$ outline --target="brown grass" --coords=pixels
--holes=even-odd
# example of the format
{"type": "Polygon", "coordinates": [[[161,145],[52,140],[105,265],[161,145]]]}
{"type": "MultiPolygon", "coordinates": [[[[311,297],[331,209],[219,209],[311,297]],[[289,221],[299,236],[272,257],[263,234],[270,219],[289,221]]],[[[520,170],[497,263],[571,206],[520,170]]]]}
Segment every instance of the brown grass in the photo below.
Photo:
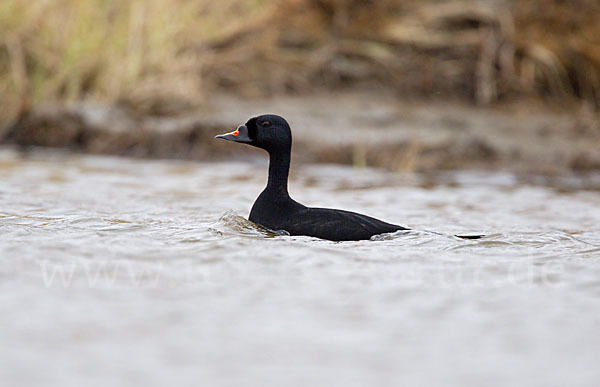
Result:
{"type": "Polygon", "coordinates": [[[0,5],[0,93],[4,112],[14,112],[31,101],[36,102],[50,100],[75,101],[89,98],[112,102],[122,100],[150,110],[167,111],[173,107],[201,104],[206,97],[207,90],[202,74],[203,67],[211,57],[203,48],[206,44],[227,34],[229,30],[262,9],[261,5],[252,5],[249,1],[231,0],[214,1],[166,0],[59,0],[43,1],[1,0],[0,5]]]}
{"type": "Polygon", "coordinates": [[[170,114],[202,106],[214,90],[228,90],[248,96],[309,92],[317,88],[341,88],[346,87],[391,88],[406,96],[461,97],[483,105],[523,95],[583,100],[600,108],[600,9],[597,0],[550,0],[490,2],[463,1],[283,0],[61,0],[41,1],[3,0],[0,4],[0,93],[3,97],[0,120],[13,116],[33,103],[50,100],[75,101],[86,99],[125,103],[145,113],[170,114]]]}

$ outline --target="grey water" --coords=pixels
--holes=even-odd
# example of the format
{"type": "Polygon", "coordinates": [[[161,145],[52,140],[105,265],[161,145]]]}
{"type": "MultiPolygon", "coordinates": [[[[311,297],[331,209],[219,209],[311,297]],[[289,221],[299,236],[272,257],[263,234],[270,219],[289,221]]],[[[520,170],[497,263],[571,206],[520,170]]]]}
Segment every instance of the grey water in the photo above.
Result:
{"type": "Polygon", "coordinates": [[[11,149],[2,149],[0,155],[0,384],[4,386],[189,385],[200,386],[267,385],[379,386],[396,385],[497,386],[595,386],[600,378],[600,193],[596,191],[568,191],[526,183],[507,173],[459,172],[437,180],[430,177],[326,165],[293,165],[290,194],[305,205],[353,210],[415,229],[365,241],[340,243],[274,234],[246,221],[250,208],[266,181],[266,162],[258,161],[224,163],[142,160],[36,151],[24,156],[11,149]],[[460,240],[454,234],[485,233],[481,240],[460,240]]]}

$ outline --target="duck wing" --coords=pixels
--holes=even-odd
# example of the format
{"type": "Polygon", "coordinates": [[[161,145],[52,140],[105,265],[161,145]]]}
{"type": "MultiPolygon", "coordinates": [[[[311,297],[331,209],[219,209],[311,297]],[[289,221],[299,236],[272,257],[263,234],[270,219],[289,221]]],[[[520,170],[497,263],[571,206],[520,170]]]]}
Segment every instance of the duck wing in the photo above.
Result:
{"type": "Polygon", "coordinates": [[[394,232],[400,230],[407,230],[407,228],[382,221],[372,217],[348,211],[334,209],[320,208],[306,208],[291,216],[282,228],[290,233],[290,235],[305,235],[335,241],[367,240],[375,235],[394,232]]]}

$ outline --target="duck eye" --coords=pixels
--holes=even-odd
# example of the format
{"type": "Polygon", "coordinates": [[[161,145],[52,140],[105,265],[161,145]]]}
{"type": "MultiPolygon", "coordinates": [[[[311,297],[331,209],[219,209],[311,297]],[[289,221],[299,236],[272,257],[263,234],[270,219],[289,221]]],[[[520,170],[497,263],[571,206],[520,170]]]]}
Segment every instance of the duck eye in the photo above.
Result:
{"type": "Polygon", "coordinates": [[[261,127],[262,126],[266,128],[270,127],[271,125],[270,121],[264,121],[261,123],[261,127]]]}

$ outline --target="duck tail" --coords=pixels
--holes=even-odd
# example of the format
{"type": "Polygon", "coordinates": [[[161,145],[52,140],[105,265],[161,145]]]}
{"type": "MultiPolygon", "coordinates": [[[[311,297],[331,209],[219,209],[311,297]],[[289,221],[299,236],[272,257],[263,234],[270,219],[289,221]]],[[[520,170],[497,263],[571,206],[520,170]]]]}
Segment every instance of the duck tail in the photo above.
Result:
{"type": "Polygon", "coordinates": [[[480,239],[484,237],[485,237],[485,235],[479,234],[477,235],[454,235],[457,237],[462,239],[471,240],[480,239]]]}

